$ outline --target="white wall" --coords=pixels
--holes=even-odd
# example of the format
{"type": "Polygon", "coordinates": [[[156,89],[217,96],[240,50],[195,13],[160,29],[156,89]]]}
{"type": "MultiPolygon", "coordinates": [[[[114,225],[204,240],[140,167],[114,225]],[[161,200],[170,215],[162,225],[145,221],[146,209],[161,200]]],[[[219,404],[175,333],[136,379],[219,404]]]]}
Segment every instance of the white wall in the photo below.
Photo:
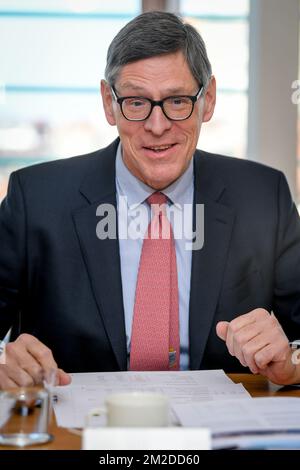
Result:
{"type": "Polygon", "coordinates": [[[248,158],[260,161],[283,171],[288,179],[293,194],[296,199],[297,144],[297,106],[291,102],[293,80],[298,78],[298,56],[299,42],[298,38],[299,24],[299,0],[251,0],[250,19],[250,49],[248,115],[248,158]]]}

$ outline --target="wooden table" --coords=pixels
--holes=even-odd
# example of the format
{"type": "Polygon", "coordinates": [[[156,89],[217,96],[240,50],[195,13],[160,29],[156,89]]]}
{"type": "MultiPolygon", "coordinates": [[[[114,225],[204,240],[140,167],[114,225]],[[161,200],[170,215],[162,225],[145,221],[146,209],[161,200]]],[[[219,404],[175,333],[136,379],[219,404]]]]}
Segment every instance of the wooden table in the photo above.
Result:
{"type": "MultiPolygon", "coordinates": [[[[229,374],[229,377],[236,383],[240,383],[240,381],[253,397],[280,396],[300,397],[300,389],[289,387],[280,388],[269,383],[264,377],[247,374],[229,374]]],[[[81,437],[77,432],[76,430],[70,430],[63,428],[57,427],[55,421],[54,417],[50,426],[50,432],[54,435],[54,440],[50,443],[34,447],[30,447],[30,449],[51,450],[79,450],[81,447],[81,437]]],[[[8,447],[2,447],[2,449],[8,449],[8,447]]]]}

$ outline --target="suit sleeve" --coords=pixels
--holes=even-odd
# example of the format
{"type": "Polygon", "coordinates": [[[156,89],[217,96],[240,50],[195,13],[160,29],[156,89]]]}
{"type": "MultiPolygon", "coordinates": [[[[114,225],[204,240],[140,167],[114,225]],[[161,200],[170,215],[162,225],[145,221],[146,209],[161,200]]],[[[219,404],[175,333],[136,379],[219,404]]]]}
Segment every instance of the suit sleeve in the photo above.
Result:
{"type": "Polygon", "coordinates": [[[278,187],[278,221],[277,246],[275,258],[274,301],[273,310],[284,329],[290,340],[300,338],[300,221],[299,214],[295,205],[292,200],[287,182],[283,174],[280,174],[280,179],[278,187]]]}
{"type": "Polygon", "coordinates": [[[24,200],[20,183],[18,173],[13,173],[10,178],[7,195],[1,204],[0,209],[0,338],[1,340],[9,328],[14,325],[15,326],[22,308],[22,304],[24,299],[24,291],[26,267],[25,268],[26,256],[26,247],[25,232],[26,220],[24,200]]]}

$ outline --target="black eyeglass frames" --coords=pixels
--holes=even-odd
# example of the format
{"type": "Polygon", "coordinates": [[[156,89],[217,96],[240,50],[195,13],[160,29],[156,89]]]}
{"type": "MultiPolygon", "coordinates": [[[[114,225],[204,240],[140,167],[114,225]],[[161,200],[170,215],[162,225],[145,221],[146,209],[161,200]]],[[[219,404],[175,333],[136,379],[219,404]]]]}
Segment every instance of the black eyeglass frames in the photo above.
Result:
{"type": "Polygon", "coordinates": [[[119,97],[114,87],[111,87],[113,97],[120,106],[123,116],[130,121],[142,121],[147,119],[155,106],[159,106],[162,110],[164,114],[169,120],[180,121],[188,119],[193,112],[195,104],[200,97],[203,91],[203,86],[201,86],[195,96],[185,95],[178,95],[166,97],[162,100],[154,100],[140,96],[131,96],[119,97]]]}

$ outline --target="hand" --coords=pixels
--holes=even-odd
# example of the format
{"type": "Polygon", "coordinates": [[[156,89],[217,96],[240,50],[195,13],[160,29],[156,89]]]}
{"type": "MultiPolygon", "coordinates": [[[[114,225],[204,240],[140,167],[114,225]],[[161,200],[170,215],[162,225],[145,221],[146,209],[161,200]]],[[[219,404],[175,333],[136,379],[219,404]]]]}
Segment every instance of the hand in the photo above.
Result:
{"type": "Polygon", "coordinates": [[[21,334],[15,341],[7,344],[5,350],[5,364],[0,364],[0,389],[9,388],[19,386],[31,386],[39,383],[43,374],[48,372],[54,369],[56,371],[57,385],[68,385],[71,381],[70,376],[61,369],[59,369],[53,357],[51,350],[42,343],[35,337],[28,334],[21,334]]]}
{"type": "Polygon", "coordinates": [[[261,308],[259,308],[240,316],[230,322],[222,321],[217,324],[216,331],[218,336],[226,342],[229,353],[237,358],[244,367],[248,366],[253,373],[263,375],[273,382],[278,384],[285,385],[299,382],[300,376],[300,368],[293,364],[291,358],[291,352],[288,340],[281,326],[274,315],[261,308]]]}

